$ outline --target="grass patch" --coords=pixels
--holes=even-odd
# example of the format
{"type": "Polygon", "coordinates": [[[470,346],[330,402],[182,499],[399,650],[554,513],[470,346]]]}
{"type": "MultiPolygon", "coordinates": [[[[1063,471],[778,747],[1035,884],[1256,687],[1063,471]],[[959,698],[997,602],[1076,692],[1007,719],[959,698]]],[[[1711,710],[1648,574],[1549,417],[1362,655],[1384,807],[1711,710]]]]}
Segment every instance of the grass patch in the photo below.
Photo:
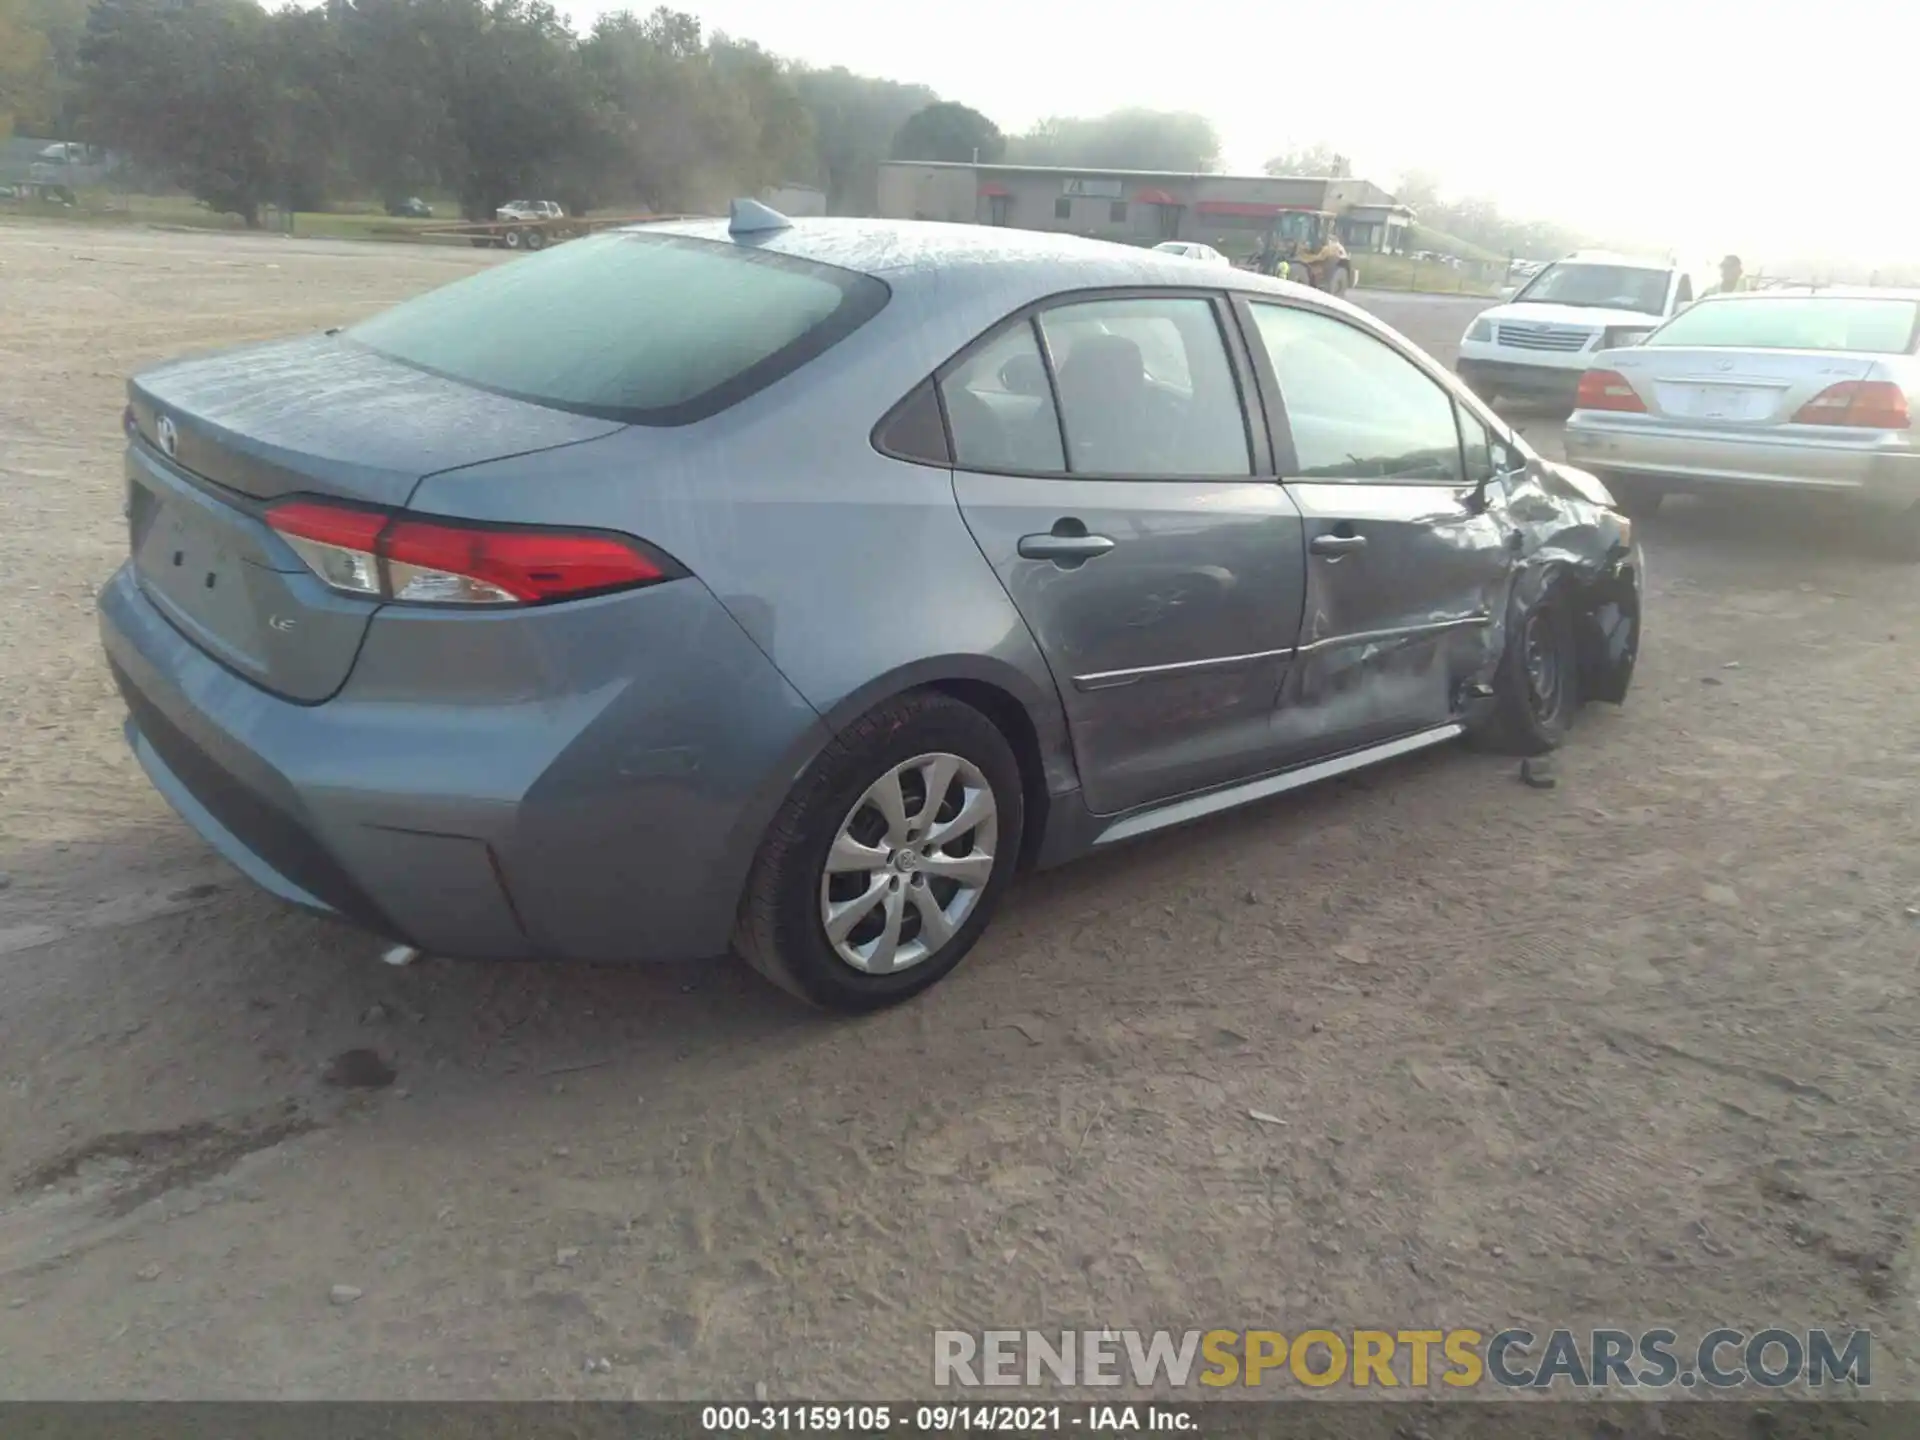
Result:
{"type": "Polygon", "coordinates": [[[1360,282],[1365,287],[1436,293],[1498,297],[1500,281],[1496,276],[1505,270],[1503,263],[1497,271],[1481,266],[1454,267],[1431,261],[1420,261],[1404,255],[1365,254],[1354,257],[1359,270],[1360,282]]]}

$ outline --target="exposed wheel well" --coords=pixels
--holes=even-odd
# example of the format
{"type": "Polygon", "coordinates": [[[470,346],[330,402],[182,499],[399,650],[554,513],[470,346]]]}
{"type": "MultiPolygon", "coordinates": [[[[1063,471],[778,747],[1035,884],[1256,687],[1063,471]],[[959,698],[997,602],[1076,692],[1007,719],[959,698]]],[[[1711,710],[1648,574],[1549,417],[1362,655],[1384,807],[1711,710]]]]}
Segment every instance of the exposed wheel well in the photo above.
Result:
{"type": "Polygon", "coordinates": [[[1030,868],[1038,855],[1046,827],[1050,798],[1045,782],[1045,768],[1036,730],[1025,708],[1012,694],[986,681],[963,679],[933,681],[929,686],[986,714],[1009,742],[1019,766],[1024,796],[1025,820],[1020,867],[1030,868]]]}

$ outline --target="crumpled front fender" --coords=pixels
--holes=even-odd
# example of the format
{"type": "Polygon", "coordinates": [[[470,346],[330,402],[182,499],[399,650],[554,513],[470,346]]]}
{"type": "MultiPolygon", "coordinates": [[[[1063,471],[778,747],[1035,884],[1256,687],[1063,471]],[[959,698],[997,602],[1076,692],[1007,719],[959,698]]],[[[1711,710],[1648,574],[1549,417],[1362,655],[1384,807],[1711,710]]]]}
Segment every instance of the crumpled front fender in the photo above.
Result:
{"type": "Polygon", "coordinates": [[[1508,632],[1553,589],[1564,586],[1574,611],[1583,698],[1617,704],[1624,700],[1631,681],[1640,638],[1642,562],[1629,520],[1610,505],[1603,485],[1584,472],[1542,461],[1533,464],[1503,495],[1504,518],[1513,529],[1516,557],[1505,620],[1508,632]]]}

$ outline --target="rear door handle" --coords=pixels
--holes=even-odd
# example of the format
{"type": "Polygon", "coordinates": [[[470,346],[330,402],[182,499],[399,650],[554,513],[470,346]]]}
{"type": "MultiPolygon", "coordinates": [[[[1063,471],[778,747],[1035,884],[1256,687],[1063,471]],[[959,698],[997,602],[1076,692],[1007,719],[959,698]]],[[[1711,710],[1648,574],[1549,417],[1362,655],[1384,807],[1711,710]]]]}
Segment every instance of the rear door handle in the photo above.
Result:
{"type": "Polygon", "coordinates": [[[1309,544],[1310,552],[1315,555],[1335,557],[1363,549],[1367,546],[1367,538],[1363,535],[1322,534],[1314,537],[1309,544]]]}
{"type": "Polygon", "coordinates": [[[1071,517],[1064,517],[1056,522],[1049,533],[1021,536],[1017,544],[1017,552],[1023,559],[1050,560],[1070,568],[1111,551],[1117,542],[1106,536],[1088,533],[1083,522],[1071,517]]]}

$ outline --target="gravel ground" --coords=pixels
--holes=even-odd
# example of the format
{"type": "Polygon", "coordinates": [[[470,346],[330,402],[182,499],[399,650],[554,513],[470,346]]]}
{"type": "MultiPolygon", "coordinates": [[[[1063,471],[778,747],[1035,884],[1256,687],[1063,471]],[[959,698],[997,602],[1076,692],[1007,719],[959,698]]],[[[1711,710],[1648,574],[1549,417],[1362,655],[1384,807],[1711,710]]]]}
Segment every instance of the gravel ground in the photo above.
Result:
{"type": "MultiPolygon", "coordinates": [[[[126,371],[179,350],[338,324],[488,261],[472,252],[18,225],[0,230],[0,1042],[0,1396],[657,1397],[924,1394],[936,1327],[1650,1326],[1871,1326],[1876,1391],[1911,1395],[1915,1201],[1916,673],[1920,572],[1878,562],[1855,529],[1799,514],[1680,504],[1644,527],[1652,577],[1649,634],[1631,703],[1583,716],[1550,791],[1522,787],[1512,763],[1450,748],[1025,881],[969,964],[919,1003],[855,1024],[804,1013],[737,967],[382,966],[370,939],[277,907],[224,866],[167,810],[124,751],[90,599],[123,554],[117,423],[126,371]]],[[[1360,296],[1407,334],[1448,355],[1470,301],[1360,296]]]]}

